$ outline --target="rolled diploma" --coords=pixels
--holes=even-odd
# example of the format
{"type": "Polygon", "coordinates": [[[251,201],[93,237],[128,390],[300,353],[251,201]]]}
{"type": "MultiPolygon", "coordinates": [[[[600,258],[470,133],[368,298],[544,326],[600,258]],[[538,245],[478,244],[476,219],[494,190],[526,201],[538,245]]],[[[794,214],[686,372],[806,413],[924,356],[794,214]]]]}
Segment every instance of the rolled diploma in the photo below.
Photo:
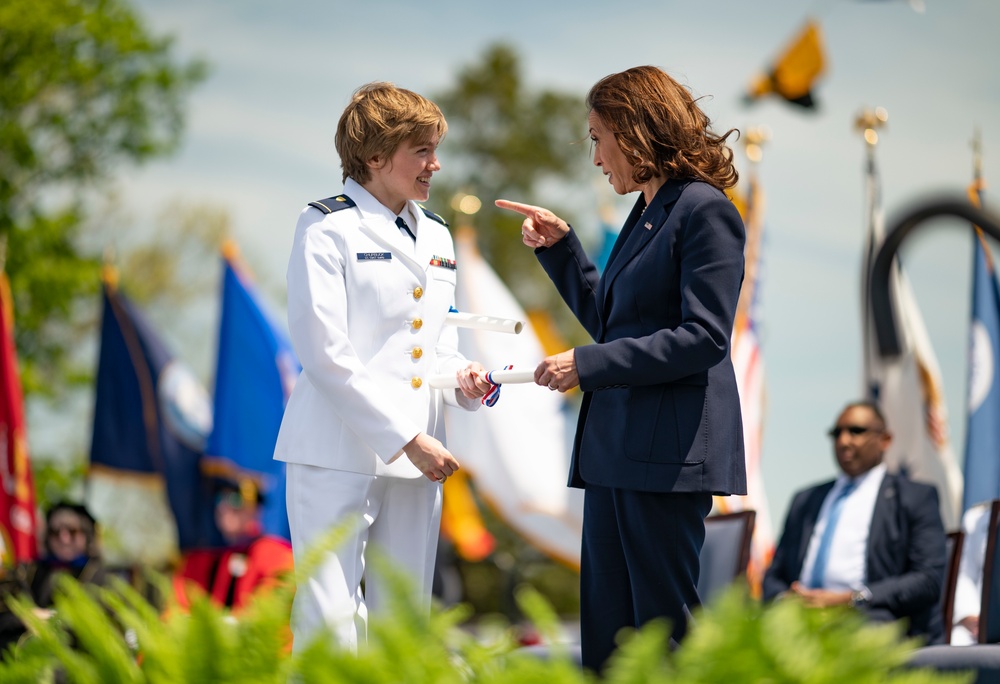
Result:
{"type": "MultiPolygon", "coordinates": [[[[494,384],[522,384],[534,382],[534,370],[495,370],[490,372],[489,376],[494,384]]],[[[458,388],[457,376],[453,375],[442,374],[429,377],[429,383],[432,388],[439,389],[451,389],[458,388]]]]}
{"type": "Polygon", "coordinates": [[[518,320],[458,312],[451,312],[446,315],[445,323],[459,327],[519,334],[523,328],[523,322],[518,320]]]}

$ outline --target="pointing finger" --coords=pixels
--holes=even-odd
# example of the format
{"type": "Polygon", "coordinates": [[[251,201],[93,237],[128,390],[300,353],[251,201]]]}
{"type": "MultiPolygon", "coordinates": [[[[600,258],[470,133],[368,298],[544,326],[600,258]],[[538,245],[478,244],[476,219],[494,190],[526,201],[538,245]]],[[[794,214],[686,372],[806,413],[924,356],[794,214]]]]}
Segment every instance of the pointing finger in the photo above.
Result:
{"type": "Polygon", "coordinates": [[[511,210],[526,216],[530,216],[540,209],[538,207],[522,203],[501,199],[495,200],[495,206],[502,209],[511,210]]]}

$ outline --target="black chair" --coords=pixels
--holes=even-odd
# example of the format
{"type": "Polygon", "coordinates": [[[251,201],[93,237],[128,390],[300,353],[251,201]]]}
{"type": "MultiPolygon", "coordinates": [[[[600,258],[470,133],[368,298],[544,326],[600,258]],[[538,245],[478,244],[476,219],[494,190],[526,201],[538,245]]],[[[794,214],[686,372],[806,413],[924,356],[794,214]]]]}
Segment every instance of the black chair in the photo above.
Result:
{"type": "Polygon", "coordinates": [[[1000,643],[1000,580],[997,576],[1000,572],[1000,561],[996,558],[1000,551],[1000,547],[997,543],[998,524],[1000,524],[1000,499],[996,499],[991,502],[989,517],[989,525],[984,560],[982,586],[982,598],[979,623],[979,644],[993,644],[1000,643]]]}
{"type": "Polygon", "coordinates": [[[954,611],[954,603],[958,574],[964,541],[964,533],[960,530],[947,533],[946,548],[946,565],[944,583],[941,594],[940,606],[944,628],[944,644],[950,644],[954,611]]]}
{"type": "Polygon", "coordinates": [[[710,516],[705,521],[706,533],[705,542],[700,553],[700,573],[697,588],[702,604],[709,604],[719,591],[727,587],[746,573],[750,556],[751,540],[755,522],[756,512],[751,509],[737,512],[710,516]]]}

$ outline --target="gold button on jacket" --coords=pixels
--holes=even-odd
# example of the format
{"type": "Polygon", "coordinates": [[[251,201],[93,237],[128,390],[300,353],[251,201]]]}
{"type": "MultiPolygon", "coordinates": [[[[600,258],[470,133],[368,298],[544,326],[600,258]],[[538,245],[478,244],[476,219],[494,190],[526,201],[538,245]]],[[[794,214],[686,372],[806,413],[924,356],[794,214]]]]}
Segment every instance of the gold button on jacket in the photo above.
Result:
{"type": "Polygon", "coordinates": [[[410,382],[412,388],[419,389],[422,385],[422,379],[419,377],[413,377],[410,382]]]}

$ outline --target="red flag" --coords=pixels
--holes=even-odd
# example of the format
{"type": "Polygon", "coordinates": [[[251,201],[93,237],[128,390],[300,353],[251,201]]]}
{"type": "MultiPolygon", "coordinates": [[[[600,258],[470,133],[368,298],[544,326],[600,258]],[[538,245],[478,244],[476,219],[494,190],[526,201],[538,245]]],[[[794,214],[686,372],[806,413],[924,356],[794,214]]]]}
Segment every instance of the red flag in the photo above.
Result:
{"type": "Polygon", "coordinates": [[[18,366],[13,337],[13,303],[6,273],[0,273],[0,365],[0,544],[0,560],[4,565],[33,560],[37,557],[35,498],[25,428],[22,392],[18,374],[18,366]]]}

